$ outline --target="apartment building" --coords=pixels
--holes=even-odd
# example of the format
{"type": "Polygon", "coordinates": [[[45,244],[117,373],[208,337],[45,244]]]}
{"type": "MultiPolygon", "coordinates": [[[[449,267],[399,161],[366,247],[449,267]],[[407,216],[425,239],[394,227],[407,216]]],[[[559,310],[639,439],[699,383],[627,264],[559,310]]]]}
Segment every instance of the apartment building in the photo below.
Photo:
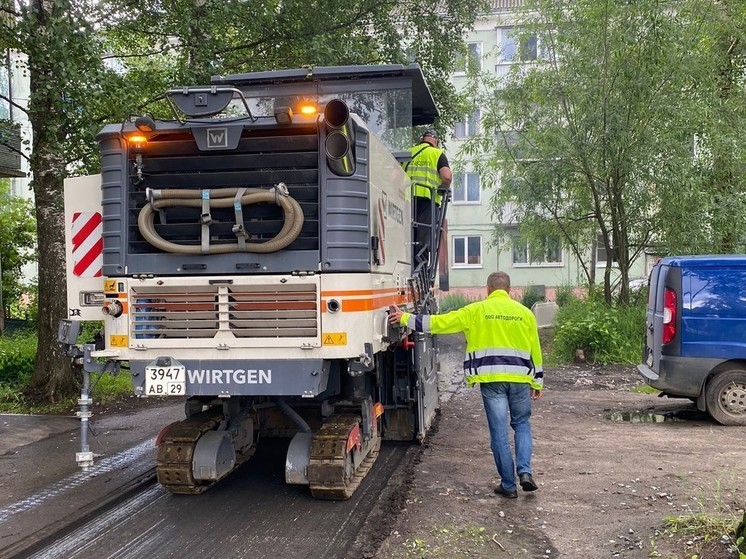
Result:
{"type": "MultiPolygon", "coordinates": [[[[15,51],[5,50],[0,61],[0,178],[9,183],[11,195],[29,199],[33,199],[33,193],[30,187],[30,171],[28,155],[30,155],[32,134],[31,126],[24,108],[28,107],[29,91],[29,82],[25,67],[25,56],[15,51]]],[[[23,266],[22,273],[27,280],[31,280],[37,276],[37,265],[34,263],[23,266]]],[[[0,331],[3,329],[0,323],[0,331]]]]}
{"type": "Polygon", "coordinates": [[[21,61],[18,54],[6,49],[0,62],[0,178],[11,178],[11,191],[14,195],[29,197],[30,193],[28,189],[28,160],[21,153],[28,153],[28,144],[23,143],[23,138],[30,138],[30,128],[26,114],[21,108],[26,106],[28,98],[28,80],[24,78],[19,66],[21,61]]]}

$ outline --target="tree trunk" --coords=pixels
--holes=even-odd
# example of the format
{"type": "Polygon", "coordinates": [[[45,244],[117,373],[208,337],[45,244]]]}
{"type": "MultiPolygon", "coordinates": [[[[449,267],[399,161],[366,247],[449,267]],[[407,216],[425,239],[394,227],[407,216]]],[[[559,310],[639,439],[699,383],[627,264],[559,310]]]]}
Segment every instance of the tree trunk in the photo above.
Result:
{"type": "Polygon", "coordinates": [[[596,274],[598,247],[598,235],[594,235],[591,246],[590,264],[588,280],[590,285],[595,285],[596,281],[596,274]]]}
{"type": "Polygon", "coordinates": [[[629,254],[629,243],[625,228],[621,225],[618,232],[615,235],[615,247],[617,258],[617,263],[619,275],[619,290],[617,302],[621,304],[629,304],[629,269],[630,265],[629,254]]]}
{"type": "MultiPolygon", "coordinates": [[[[70,361],[57,341],[57,332],[59,321],[67,316],[64,226],[64,209],[62,203],[62,189],[63,177],[61,169],[53,169],[55,157],[46,157],[41,153],[38,157],[33,155],[32,160],[37,159],[37,168],[34,181],[35,190],[38,243],[38,303],[39,307],[38,328],[38,347],[33,373],[27,388],[27,394],[36,399],[53,402],[75,394],[79,389],[79,384],[73,373],[70,361]]],[[[37,144],[35,153],[43,152],[37,144]]]]}
{"type": "MultiPolygon", "coordinates": [[[[38,346],[34,370],[26,391],[27,396],[53,403],[78,392],[79,384],[73,373],[70,361],[57,341],[58,322],[67,316],[64,219],[63,184],[65,173],[64,141],[65,115],[62,105],[64,81],[56,72],[57,67],[46,57],[29,53],[30,96],[28,113],[33,132],[33,147],[30,162],[36,209],[38,248],[38,346]]],[[[40,2],[34,4],[30,14],[36,21],[38,40],[43,41],[45,36],[55,32],[50,25],[50,10],[65,11],[64,2],[40,2]]]]}

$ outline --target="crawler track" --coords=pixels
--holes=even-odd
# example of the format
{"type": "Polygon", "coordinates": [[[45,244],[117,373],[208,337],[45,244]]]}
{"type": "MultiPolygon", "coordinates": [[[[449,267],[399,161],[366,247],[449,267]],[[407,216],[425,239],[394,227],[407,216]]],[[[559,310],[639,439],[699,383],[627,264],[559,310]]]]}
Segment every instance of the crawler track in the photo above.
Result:
{"type": "MultiPolygon", "coordinates": [[[[182,494],[201,494],[220,480],[208,481],[194,479],[192,465],[195,447],[200,437],[207,432],[216,429],[223,419],[222,412],[208,410],[171,425],[162,436],[158,451],[156,466],[157,477],[160,484],[171,493],[182,494]]],[[[256,448],[254,444],[248,452],[236,453],[236,462],[234,470],[250,458],[256,448]]]]}
{"type": "Polygon", "coordinates": [[[373,438],[362,443],[360,450],[354,448],[348,449],[348,441],[351,433],[359,426],[360,417],[351,415],[340,415],[329,419],[313,438],[308,473],[311,493],[316,499],[339,500],[349,499],[368,473],[378,456],[381,443],[380,430],[376,430],[373,438]],[[364,456],[355,469],[356,454],[364,456]]]}

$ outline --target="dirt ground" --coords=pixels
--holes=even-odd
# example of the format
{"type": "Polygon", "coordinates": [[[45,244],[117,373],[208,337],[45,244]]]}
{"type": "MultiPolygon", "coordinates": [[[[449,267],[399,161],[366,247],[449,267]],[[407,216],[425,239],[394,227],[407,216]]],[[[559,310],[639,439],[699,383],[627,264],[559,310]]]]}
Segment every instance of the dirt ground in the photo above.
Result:
{"type": "Polygon", "coordinates": [[[480,392],[462,386],[460,365],[463,343],[459,336],[443,337],[444,373],[453,382],[435,430],[409,472],[400,480],[391,480],[388,509],[370,521],[356,543],[356,556],[373,559],[526,557],[531,558],[613,558],[722,559],[738,557],[725,533],[707,541],[674,528],[666,519],[702,516],[741,519],[746,502],[746,427],[720,427],[686,400],[668,400],[638,390],[642,385],[634,367],[577,365],[546,368],[544,396],[535,404],[532,420],[534,439],[534,476],[540,487],[535,493],[520,492],[518,500],[507,500],[492,493],[497,483],[480,392]]]}

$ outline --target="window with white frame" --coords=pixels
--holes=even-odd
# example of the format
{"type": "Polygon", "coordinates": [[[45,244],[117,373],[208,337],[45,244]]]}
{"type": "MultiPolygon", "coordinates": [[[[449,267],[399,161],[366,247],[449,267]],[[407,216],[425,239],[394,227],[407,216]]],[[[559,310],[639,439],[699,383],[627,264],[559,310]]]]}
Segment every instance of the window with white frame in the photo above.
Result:
{"type": "Polygon", "coordinates": [[[480,176],[475,173],[454,173],[451,186],[452,194],[452,202],[456,204],[465,204],[469,203],[476,204],[480,203],[481,199],[480,176]]]}
{"type": "Polygon", "coordinates": [[[518,237],[513,237],[511,245],[512,258],[512,262],[514,265],[519,264],[529,264],[528,251],[528,246],[527,241],[518,237]]]}
{"type": "Polygon", "coordinates": [[[462,121],[457,122],[454,127],[454,136],[457,138],[466,138],[478,135],[480,131],[481,109],[477,109],[470,115],[469,115],[462,121]]]}
{"type": "Polygon", "coordinates": [[[11,110],[9,101],[11,92],[10,89],[10,78],[8,52],[6,51],[0,59],[0,119],[11,120],[11,110]]]}
{"type": "Polygon", "coordinates": [[[518,236],[514,236],[511,240],[511,245],[512,262],[514,266],[524,266],[561,265],[563,261],[562,258],[562,247],[559,238],[555,237],[546,237],[543,242],[533,246],[528,243],[527,240],[518,236]]]}
{"type": "Polygon", "coordinates": [[[454,267],[481,267],[482,245],[482,240],[480,236],[453,236],[453,263],[454,267]]]}
{"type": "Polygon", "coordinates": [[[463,53],[457,52],[455,64],[456,72],[462,74],[481,71],[482,67],[482,42],[471,42],[466,44],[466,57],[463,53]]]}
{"type": "Polygon", "coordinates": [[[520,29],[509,27],[499,29],[499,37],[501,61],[506,62],[524,62],[537,60],[539,55],[537,38],[535,35],[525,36],[520,36],[520,29]]]}

